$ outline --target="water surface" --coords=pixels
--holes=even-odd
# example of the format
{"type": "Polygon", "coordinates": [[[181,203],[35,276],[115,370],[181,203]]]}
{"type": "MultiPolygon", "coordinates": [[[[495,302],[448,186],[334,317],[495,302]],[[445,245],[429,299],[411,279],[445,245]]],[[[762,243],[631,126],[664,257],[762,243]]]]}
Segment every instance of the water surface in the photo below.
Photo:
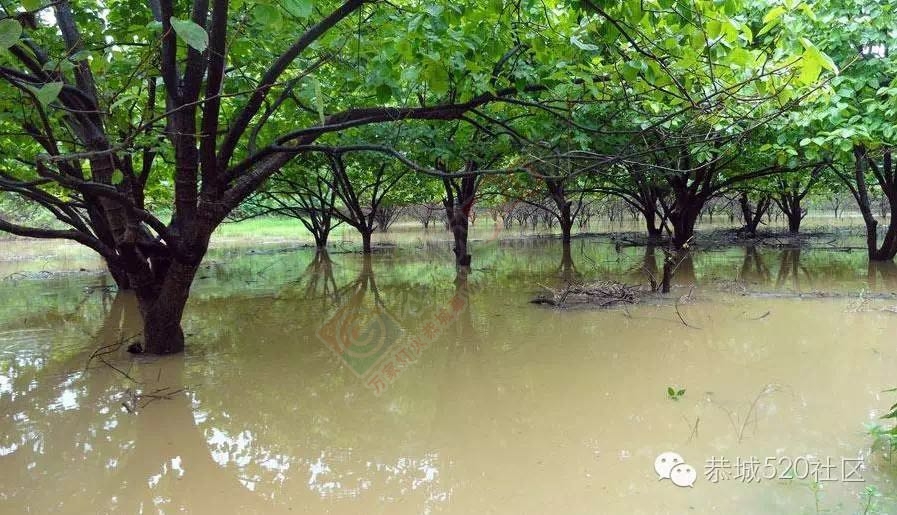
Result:
{"type": "MultiPolygon", "coordinates": [[[[862,424],[876,421],[897,398],[881,391],[895,385],[897,316],[893,267],[868,267],[862,253],[772,247],[725,247],[698,251],[679,268],[671,297],[613,310],[554,310],[528,303],[535,295],[566,280],[615,279],[631,284],[647,282],[646,271],[661,265],[663,251],[594,239],[576,239],[567,264],[555,239],[491,239],[488,230],[474,250],[475,268],[465,280],[457,280],[444,233],[398,232],[399,246],[378,252],[370,262],[338,244],[327,260],[293,244],[216,247],[196,282],[185,320],[189,348],[183,357],[132,357],[120,350],[87,363],[92,352],[140,332],[132,298],[114,293],[100,273],[4,279],[0,297],[0,512],[9,513],[570,513],[863,513],[864,489],[873,485],[885,495],[876,500],[882,510],[894,512],[892,465],[872,449],[862,424]],[[398,328],[395,351],[418,338],[429,342],[378,394],[338,355],[317,336],[318,328],[347,306],[366,317],[385,311],[398,328]],[[672,449],[698,471],[694,488],[679,488],[655,475],[654,457],[672,449]],[[863,463],[858,482],[828,481],[785,467],[789,463],[825,463],[831,460],[833,478],[841,480],[843,461],[863,463]],[[776,479],[751,482],[734,478],[736,460],[773,463],[776,479]],[[710,458],[728,459],[733,477],[712,483],[704,473],[710,458]],[[440,319],[460,296],[465,302],[451,317],[440,319]],[[668,398],[668,387],[686,390],[678,401],[668,398]]],[[[94,258],[76,252],[57,261],[6,263],[3,272],[96,269],[94,258]]],[[[23,242],[5,243],[3,253],[15,254],[23,242]]]]}

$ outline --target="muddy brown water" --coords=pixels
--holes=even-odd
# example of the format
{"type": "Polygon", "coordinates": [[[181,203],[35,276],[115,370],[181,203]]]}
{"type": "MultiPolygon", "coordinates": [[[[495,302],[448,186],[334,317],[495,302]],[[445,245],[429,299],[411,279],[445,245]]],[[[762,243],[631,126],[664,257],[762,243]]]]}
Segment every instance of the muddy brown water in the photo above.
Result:
{"type": "MultiPolygon", "coordinates": [[[[894,513],[894,466],[881,451],[874,451],[863,424],[876,422],[897,397],[882,390],[897,386],[897,318],[893,268],[869,268],[860,252],[733,247],[697,253],[680,268],[671,299],[692,293],[680,303],[646,301],[625,309],[561,311],[529,304],[542,285],[557,285],[566,277],[645,282],[645,268],[661,263],[662,252],[588,239],[573,242],[573,266],[563,266],[557,240],[495,240],[474,247],[475,267],[465,282],[457,282],[446,240],[413,233],[368,263],[355,253],[332,253],[328,262],[308,251],[279,244],[250,249],[232,245],[213,251],[198,279],[185,321],[189,351],[173,358],[132,357],[120,350],[86,361],[99,348],[131,337],[140,330],[132,299],[103,288],[107,283],[98,273],[11,277],[0,283],[0,497],[1,513],[567,513],[894,513]],[[340,333],[360,341],[379,330],[390,336],[369,355],[340,354],[319,337],[319,328],[336,318],[340,333]],[[693,487],[679,487],[655,473],[655,458],[664,451],[676,451],[696,472],[693,487]],[[369,375],[403,350],[412,354],[377,395],[369,375]],[[867,511],[867,487],[881,492],[867,511]],[[675,400],[667,394],[670,388],[686,391],[675,400]]],[[[4,275],[55,269],[97,268],[90,254],[40,247],[34,252],[47,261],[3,262],[4,275]]],[[[28,242],[5,242],[3,255],[28,254],[28,242]]]]}

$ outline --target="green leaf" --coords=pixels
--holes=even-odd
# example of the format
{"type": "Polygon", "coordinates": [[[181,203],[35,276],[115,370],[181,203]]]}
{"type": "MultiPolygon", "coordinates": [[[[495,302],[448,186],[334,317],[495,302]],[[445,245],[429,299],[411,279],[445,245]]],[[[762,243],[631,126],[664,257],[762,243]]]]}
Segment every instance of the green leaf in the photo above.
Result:
{"type": "Polygon", "coordinates": [[[429,85],[432,92],[437,95],[442,95],[448,92],[450,84],[450,78],[448,72],[445,67],[441,65],[437,62],[433,62],[426,67],[424,73],[424,77],[429,85]]]}
{"type": "Polygon", "coordinates": [[[270,5],[258,4],[252,9],[252,15],[257,23],[272,29],[279,29],[282,25],[282,16],[279,10],[275,7],[270,5]]]}
{"type": "Polygon", "coordinates": [[[114,185],[119,185],[124,180],[124,176],[122,172],[120,170],[116,169],[113,173],[111,178],[113,186],[114,185]]]}
{"type": "Polygon", "coordinates": [[[170,22],[175,32],[187,45],[200,52],[205,51],[208,46],[209,40],[208,34],[205,29],[192,21],[188,20],[181,20],[175,17],[171,17],[170,22]]]}
{"type": "Polygon", "coordinates": [[[34,11],[39,9],[44,3],[40,0],[22,0],[22,4],[25,9],[29,11],[34,11]]]}
{"type": "Polygon", "coordinates": [[[781,6],[777,6],[770,10],[762,19],[762,23],[767,24],[774,21],[779,19],[786,11],[785,7],[781,6]]]}
{"type": "Polygon", "coordinates": [[[668,387],[667,392],[670,397],[675,397],[676,393],[676,392],[673,387],[668,387]]]}
{"type": "Polygon", "coordinates": [[[284,9],[291,15],[301,18],[308,18],[313,13],[314,1],[312,0],[284,0],[283,5],[284,9]]]}
{"type": "Polygon", "coordinates": [[[22,35],[22,26],[16,19],[7,18],[0,21],[0,49],[5,50],[10,48],[16,44],[22,35]]]}
{"type": "Polygon", "coordinates": [[[685,394],[686,390],[685,389],[681,389],[676,392],[677,397],[678,396],[681,396],[685,394]]]}
{"type": "Polygon", "coordinates": [[[818,20],[812,8],[805,3],[801,3],[801,4],[799,8],[807,17],[813,21],[814,21],[818,20]]]}
{"type": "Polygon", "coordinates": [[[26,86],[35,96],[38,101],[41,105],[45,106],[56,100],[63,87],[63,82],[53,82],[45,84],[39,88],[33,86],[27,85],[26,86]]]}
{"type": "Polygon", "coordinates": [[[376,89],[376,94],[379,103],[385,103],[389,101],[392,97],[392,88],[387,84],[380,84],[376,89]]]}
{"type": "Polygon", "coordinates": [[[822,70],[822,65],[820,60],[814,56],[812,52],[809,50],[804,52],[802,62],[800,79],[805,84],[810,84],[815,82],[818,78],[822,70]]]}

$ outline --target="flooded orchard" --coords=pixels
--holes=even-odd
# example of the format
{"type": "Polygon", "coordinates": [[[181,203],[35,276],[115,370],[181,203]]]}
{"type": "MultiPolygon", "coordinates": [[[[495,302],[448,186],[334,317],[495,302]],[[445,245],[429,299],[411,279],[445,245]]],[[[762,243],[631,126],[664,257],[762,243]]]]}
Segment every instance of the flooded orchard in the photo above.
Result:
{"type": "Polygon", "coordinates": [[[554,309],[530,301],[571,278],[641,284],[663,264],[663,250],[596,236],[574,239],[568,261],[558,239],[477,235],[473,271],[457,278],[445,232],[398,231],[370,259],[337,244],[328,256],[283,242],[249,248],[223,243],[210,253],[197,279],[186,313],[187,353],[170,357],[130,356],[122,347],[142,331],[136,303],[99,273],[41,274],[41,270],[95,270],[101,266],[84,252],[17,241],[3,243],[0,317],[0,512],[7,513],[566,513],[894,513],[894,469],[865,426],[876,423],[897,397],[882,390],[896,386],[897,352],[894,345],[897,268],[868,266],[865,255],[822,246],[726,245],[696,249],[677,267],[671,295],[643,295],[636,304],[603,309],[554,309]],[[361,331],[383,331],[393,336],[368,356],[341,355],[328,342],[327,323],[346,326],[345,311],[367,315],[361,331]],[[691,488],[658,479],[654,459],[671,450],[695,471],[691,488]]]}

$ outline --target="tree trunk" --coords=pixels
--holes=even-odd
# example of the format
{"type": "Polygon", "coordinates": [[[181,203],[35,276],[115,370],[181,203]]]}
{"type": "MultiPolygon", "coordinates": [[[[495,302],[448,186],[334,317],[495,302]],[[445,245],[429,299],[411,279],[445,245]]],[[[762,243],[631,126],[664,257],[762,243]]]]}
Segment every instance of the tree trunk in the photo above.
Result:
{"type": "Polygon", "coordinates": [[[108,261],[106,261],[107,268],[118,290],[120,291],[131,290],[131,285],[130,280],[125,269],[108,261]]]}
{"type": "Polygon", "coordinates": [[[151,354],[171,354],[183,351],[185,344],[181,321],[189,294],[190,288],[198,266],[174,262],[168,268],[160,284],[137,288],[137,297],[144,324],[144,338],[142,351],[151,354]]]}
{"type": "Polygon", "coordinates": [[[642,211],[645,221],[647,230],[648,238],[653,241],[660,240],[662,237],[662,229],[657,222],[657,215],[655,210],[646,210],[648,209],[642,211]]]}
{"type": "Polygon", "coordinates": [[[456,265],[462,267],[469,267],[471,263],[472,258],[468,251],[468,219],[462,210],[457,208],[453,210],[450,225],[454,240],[454,244],[453,251],[455,255],[456,265]]]}
{"type": "Polygon", "coordinates": [[[684,207],[680,210],[675,210],[671,213],[669,218],[673,228],[673,243],[676,249],[684,248],[694,236],[694,230],[698,217],[701,208],[690,205],[684,207]]]}
{"type": "Polygon", "coordinates": [[[569,215],[569,208],[565,217],[562,213],[560,224],[562,232],[562,241],[568,248],[572,239],[572,231],[573,221],[569,215]]]}
{"type": "MultiPolygon", "coordinates": [[[[447,178],[443,179],[445,195],[443,199],[443,205],[445,209],[447,226],[453,234],[454,244],[453,251],[455,255],[455,262],[457,267],[467,267],[471,265],[472,258],[468,250],[468,227],[469,219],[475,200],[476,193],[479,183],[476,175],[468,175],[457,180],[447,178]]],[[[476,164],[468,162],[467,169],[472,171],[476,169],[476,164]]]]}
{"type": "Polygon", "coordinates": [[[798,211],[785,213],[788,221],[788,225],[789,233],[797,235],[800,231],[800,227],[803,216],[802,212],[800,207],[798,207],[798,211]]]}
{"type": "Polygon", "coordinates": [[[372,231],[362,229],[358,229],[362,237],[362,250],[363,254],[372,254],[372,248],[371,241],[372,231]]]}
{"type": "Polygon", "coordinates": [[[320,231],[313,234],[315,242],[316,248],[318,250],[322,250],[326,249],[329,236],[329,231],[320,231]]]}
{"type": "Polygon", "coordinates": [[[854,150],[855,164],[854,171],[855,191],[853,192],[856,199],[863,218],[866,229],[866,239],[868,255],[870,260],[882,260],[878,248],[877,235],[878,222],[873,215],[871,205],[868,194],[868,188],[865,177],[865,168],[866,152],[864,147],[855,145],[854,150]]]}
{"type": "Polygon", "coordinates": [[[755,206],[751,206],[747,193],[743,192],[739,198],[740,207],[745,225],[744,229],[746,234],[751,238],[756,237],[757,229],[764,215],[768,210],[771,202],[769,196],[762,196],[757,202],[755,206]]]}

